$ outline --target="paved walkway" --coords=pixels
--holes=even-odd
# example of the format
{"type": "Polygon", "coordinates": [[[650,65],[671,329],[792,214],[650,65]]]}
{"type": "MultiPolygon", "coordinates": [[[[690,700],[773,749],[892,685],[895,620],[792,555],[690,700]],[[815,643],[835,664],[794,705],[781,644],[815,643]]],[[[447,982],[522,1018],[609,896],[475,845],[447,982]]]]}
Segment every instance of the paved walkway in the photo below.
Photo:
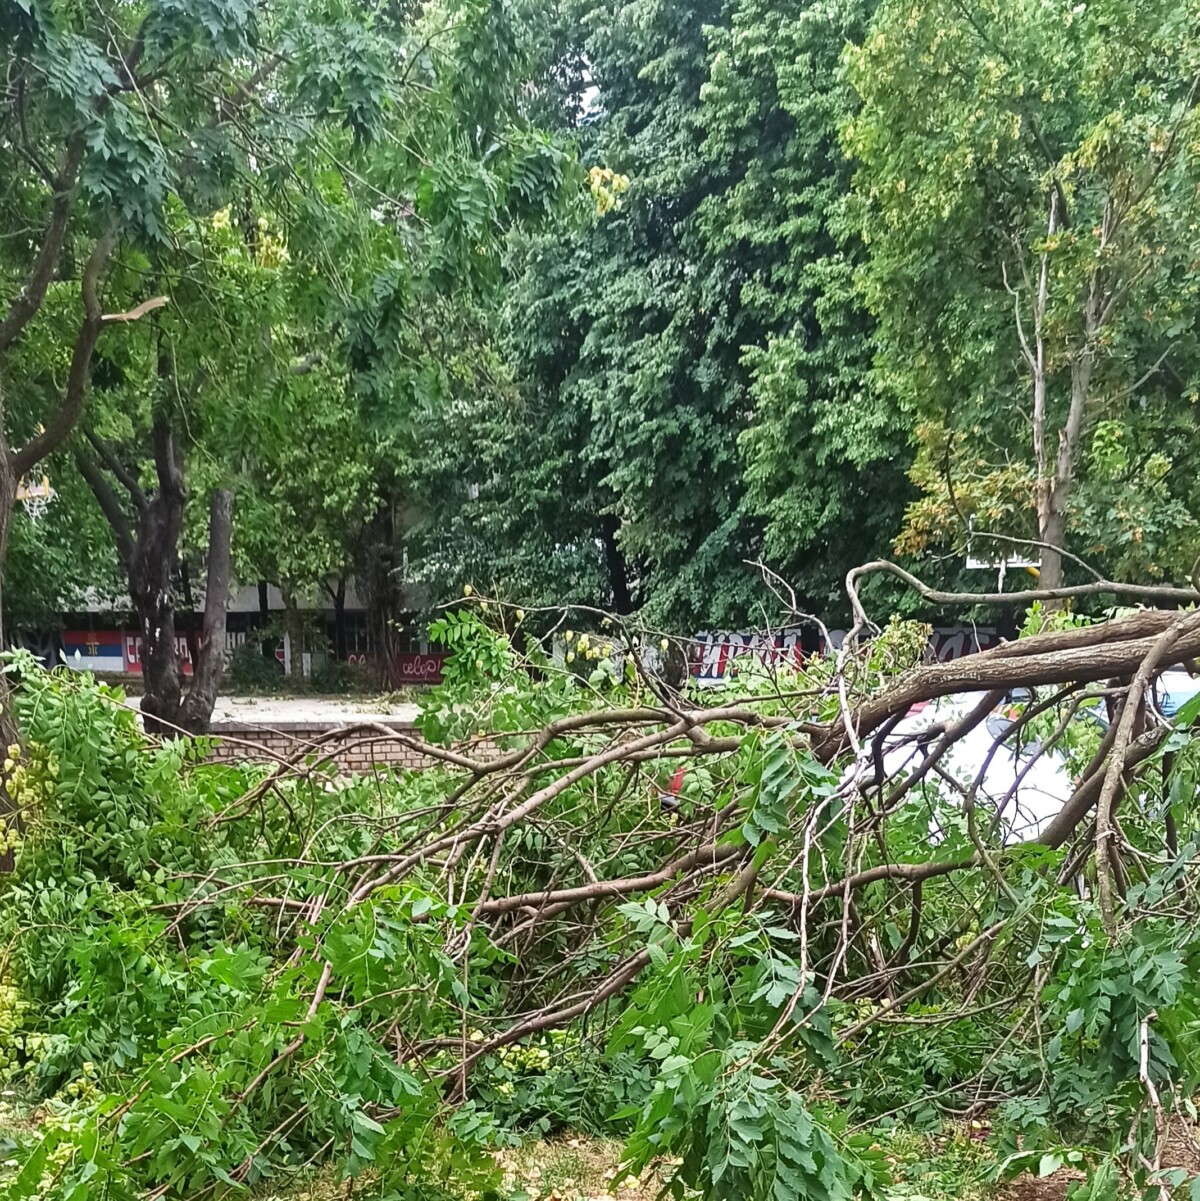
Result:
{"type": "Polygon", "coordinates": [[[386,707],[374,699],[349,697],[345,698],[225,696],[217,699],[212,718],[213,725],[234,722],[267,727],[285,724],[319,724],[333,726],[364,722],[411,722],[417,716],[418,708],[415,704],[397,704],[386,707]]]}

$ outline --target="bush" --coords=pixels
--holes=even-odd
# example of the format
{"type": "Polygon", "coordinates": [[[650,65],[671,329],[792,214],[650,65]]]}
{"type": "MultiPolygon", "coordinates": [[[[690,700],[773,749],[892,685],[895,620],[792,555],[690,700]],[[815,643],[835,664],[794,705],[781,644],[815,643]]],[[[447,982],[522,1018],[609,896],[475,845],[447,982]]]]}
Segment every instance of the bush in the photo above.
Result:
{"type": "Polygon", "coordinates": [[[309,682],[313,690],[319,693],[338,695],[346,694],[354,691],[359,682],[359,675],[351,665],[343,661],[327,658],[312,671],[309,682]]]}
{"type": "Polygon", "coordinates": [[[238,692],[273,692],[279,689],[284,679],[283,667],[274,656],[267,657],[262,652],[261,645],[256,636],[252,636],[236,647],[231,655],[228,670],[231,679],[238,692]]]}

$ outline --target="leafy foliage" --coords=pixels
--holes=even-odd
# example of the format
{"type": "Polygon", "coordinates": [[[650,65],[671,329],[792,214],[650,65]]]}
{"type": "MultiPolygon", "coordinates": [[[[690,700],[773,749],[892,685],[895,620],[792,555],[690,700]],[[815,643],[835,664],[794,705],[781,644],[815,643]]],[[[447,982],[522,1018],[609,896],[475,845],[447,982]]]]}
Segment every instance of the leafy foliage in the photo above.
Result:
{"type": "Polygon", "coordinates": [[[1110,572],[1141,578],[1190,571],[1195,539],[1187,456],[1195,410],[1190,383],[1194,309],[1190,302],[1197,237],[1194,6],[990,4],[972,7],[884,2],[848,68],[863,109],[846,124],[848,149],[862,161],[857,188],[862,233],[870,251],[864,273],[869,303],[879,322],[879,378],[910,416],[920,446],[914,477],[923,495],[911,508],[899,545],[910,554],[946,540],[964,541],[971,518],[978,530],[1069,545],[1110,572]],[[1013,413],[1023,414],[1016,442],[1013,413]]]}
{"type": "MultiPolygon", "coordinates": [[[[204,762],[205,741],[148,741],[118,691],[66,672],[43,674],[21,655],[18,706],[28,745],[9,749],[8,792],[23,818],[0,910],[7,955],[0,1027],[6,1079],[43,1097],[48,1123],[20,1143],[3,1185],[9,1197],[221,1193],[325,1161],[396,1196],[465,1196],[499,1187],[493,1150],[566,1125],[625,1135],[628,1167],[672,1159],[671,1191],[717,1198],[885,1196],[893,1170],[875,1125],[896,1117],[935,1130],[944,1114],[992,1098],[999,1169],[1091,1162],[1096,1189],[1131,1171],[1144,1183],[1167,1178],[1143,1166],[1160,1140],[1145,1104],[1149,1080],[1169,1105],[1200,1083],[1195,1047],[1200,961],[1193,946],[1195,741],[1181,720],[1123,812],[1123,836],[1145,870],[1129,883],[1115,930],[1065,867],[1076,852],[1036,841],[1007,846],[991,822],[964,820],[964,794],[951,777],[862,779],[871,798],[900,787],[882,821],[855,783],[853,754],[828,755],[814,730],[843,728],[832,664],[816,661],[804,677],[747,679],[741,702],[689,709],[690,730],[659,704],[628,628],[570,635],[587,671],[557,665],[525,630],[525,615],[470,599],[430,632],[452,652],[444,685],[430,693],[419,720],[434,767],[393,776],[339,778],[318,762],[292,772],[204,762]],[[1173,805],[1174,845],[1163,836],[1163,805],[1173,805]],[[664,804],[666,782],[682,767],[685,781],[664,804]],[[629,664],[602,672],[621,644],[629,664]]],[[[898,625],[857,659],[853,680],[870,679],[864,701],[910,687],[909,630],[898,625]]]]}

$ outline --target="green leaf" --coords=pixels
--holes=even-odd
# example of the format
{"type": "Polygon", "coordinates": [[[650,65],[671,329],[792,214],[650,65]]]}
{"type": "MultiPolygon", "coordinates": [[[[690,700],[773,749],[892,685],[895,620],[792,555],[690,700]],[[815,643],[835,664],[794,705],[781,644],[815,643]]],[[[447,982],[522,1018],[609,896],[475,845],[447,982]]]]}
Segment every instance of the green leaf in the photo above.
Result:
{"type": "Polygon", "coordinates": [[[1063,1156],[1056,1152],[1047,1152],[1040,1157],[1036,1176],[1043,1178],[1051,1175],[1058,1171],[1063,1165],[1063,1156]]]}

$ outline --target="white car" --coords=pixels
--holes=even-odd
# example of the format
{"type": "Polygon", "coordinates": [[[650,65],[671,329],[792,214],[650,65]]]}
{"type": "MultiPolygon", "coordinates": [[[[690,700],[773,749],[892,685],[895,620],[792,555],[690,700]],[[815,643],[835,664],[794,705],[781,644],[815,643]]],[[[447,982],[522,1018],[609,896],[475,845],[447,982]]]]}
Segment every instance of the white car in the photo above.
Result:
{"type": "MultiPolygon", "coordinates": [[[[980,832],[986,833],[998,812],[1003,831],[1003,842],[1013,843],[1033,838],[1057,814],[1075,786],[1061,755],[1053,750],[1035,758],[1032,747],[1002,743],[993,753],[993,745],[1011,723],[1012,700],[1005,700],[983,721],[957,740],[923,779],[923,786],[934,786],[946,798],[960,804],[982,771],[975,799],[980,832]]],[[[911,710],[888,735],[884,744],[883,762],[887,776],[898,779],[919,771],[924,759],[936,744],[941,728],[960,720],[982,702],[986,693],[970,693],[941,698],[911,710]]],[[[940,837],[935,824],[931,829],[931,838],[940,837]]]]}
{"type": "Polygon", "coordinates": [[[1161,714],[1169,719],[1174,717],[1185,703],[1200,693],[1200,677],[1194,677],[1180,665],[1162,673],[1156,682],[1154,690],[1155,701],[1161,714]]]}

